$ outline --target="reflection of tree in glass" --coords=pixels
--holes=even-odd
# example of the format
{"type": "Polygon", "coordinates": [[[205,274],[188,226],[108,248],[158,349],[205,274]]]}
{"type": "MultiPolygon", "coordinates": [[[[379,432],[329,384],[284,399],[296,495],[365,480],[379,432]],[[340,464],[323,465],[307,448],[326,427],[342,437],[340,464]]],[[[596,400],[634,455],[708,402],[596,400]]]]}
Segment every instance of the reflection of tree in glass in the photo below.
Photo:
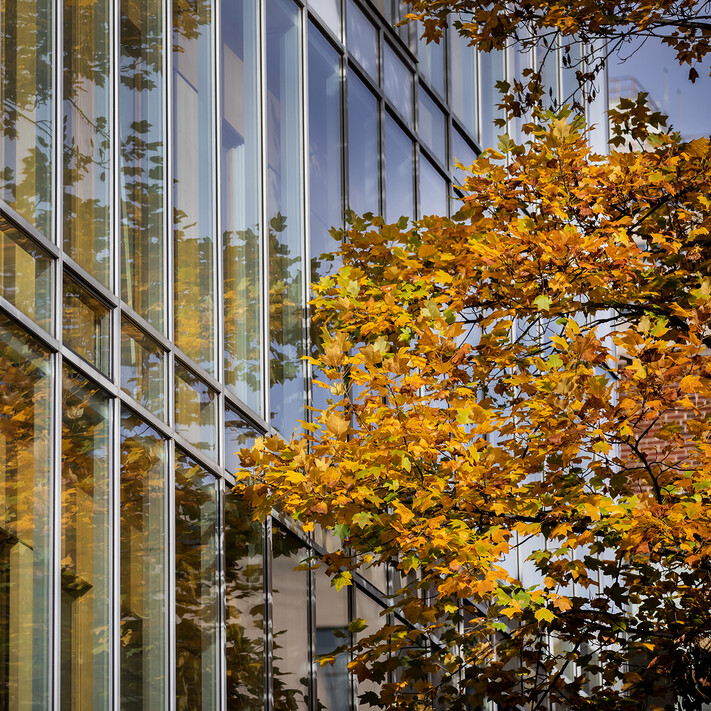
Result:
{"type": "Polygon", "coordinates": [[[52,173],[51,169],[52,149],[52,43],[51,28],[53,3],[49,0],[3,0],[0,16],[0,198],[7,202],[49,238],[51,225],[52,173]]]}
{"type": "Polygon", "coordinates": [[[176,711],[194,711],[198,709],[210,709],[215,707],[217,595],[216,562],[216,526],[217,520],[215,479],[196,465],[185,455],[179,452],[176,457],[175,480],[175,600],[176,630],[176,711]]]}
{"type": "Polygon", "coordinates": [[[233,494],[225,497],[225,586],[226,636],[227,708],[231,711],[257,711],[263,708],[264,684],[263,680],[265,647],[262,536],[262,526],[252,523],[245,504],[233,494]]]}
{"type": "Polygon", "coordinates": [[[121,0],[120,82],[119,105],[120,117],[122,280],[122,298],[135,310],[159,330],[163,329],[163,300],[164,186],[162,125],[163,121],[162,74],[163,33],[161,0],[121,0]]]}
{"type": "Polygon", "coordinates": [[[121,708],[127,711],[140,708],[146,711],[157,711],[165,707],[164,679],[165,675],[164,655],[165,647],[165,579],[164,510],[165,496],[164,443],[161,437],[137,417],[127,410],[122,413],[121,466],[121,616],[120,629],[121,651],[121,708]]]}
{"type": "Polygon", "coordinates": [[[77,699],[91,699],[95,710],[108,708],[109,680],[109,621],[110,536],[109,435],[108,398],[95,386],[74,370],[66,369],[64,375],[62,431],[62,551],[61,568],[62,590],[61,689],[63,709],[77,709],[77,699]]]}
{"type": "MultiPolygon", "coordinates": [[[[287,242],[280,237],[287,229],[287,217],[278,212],[269,222],[269,267],[270,281],[269,288],[270,358],[270,381],[272,385],[280,385],[298,379],[302,374],[301,358],[304,354],[303,343],[303,303],[301,290],[302,286],[302,267],[300,255],[292,256],[287,242]]],[[[277,413],[273,412],[271,417],[275,417],[277,413]]]]}
{"type": "Polygon", "coordinates": [[[30,343],[14,325],[0,316],[0,708],[15,711],[25,707],[48,708],[49,620],[49,544],[51,395],[48,354],[30,343]]]}
{"type": "Polygon", "coordinates": [[[225,359],[226,381],[239,393],[244,388],[258,395],[261,388],[260,362],[261,352],[260,326],[261,278],[254,266],[260,264],[260,242],[258,226],[244,230],[226,231],[223,236],[224,292],[225,314],[225,359]]]}

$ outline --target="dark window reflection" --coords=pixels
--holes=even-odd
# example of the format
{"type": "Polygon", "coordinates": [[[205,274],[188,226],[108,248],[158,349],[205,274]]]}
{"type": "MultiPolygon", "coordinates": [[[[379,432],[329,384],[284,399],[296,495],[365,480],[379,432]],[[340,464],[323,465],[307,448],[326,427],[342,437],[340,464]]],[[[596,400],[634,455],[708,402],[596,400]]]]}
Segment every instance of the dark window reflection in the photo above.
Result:
{"type": "Polygon", "coordinates": [[[256,412],[262,414],[262,337],[261,333],[262,299],[260,220],[260,168],[259,95],[258,4],[250,0],[222,2],[221,19],[222,53],[222,172],[221,177],[224,279],[225,341],[224,367],[226,383],[241,400],[256,412]]]}
{"type": "Polygon", "coordinates": [[[251,522],[250,512],[244,502],[229,492],[225,498],[224,520],[225,554],[225,612],[227,695],[227,710],[232,711],[258,711],[264,707],[264,663],[265,645],[262,536],[263,526],[251,522]]]}
{"type": "MultiPolygon", "coordinates": [[[[330,578],[323,569],[318,569],[315,574],[316,596],[316,656],[332,654],[337,648],[348,643],[348,599],[346,590],[337,591],[331,584],[330,578]]],[[[318,708],[324,711],[348,711],[350,704],[350,684],[348,670],[348,653],[340,652],[336,655],[335,664],[317,665],[318,708]]]]}
{"type": "Polygon", "coordinates": [[[214,476],[206,473],[186,455],[177,450],[175,474],[175,575],[176,653],[176,711],[213,711],[217,706],[216,689],[217,659],[217,571],[216,564],[217,490],[214,476]]]}
{"type": "Polygon", "coordinates": [[[352,71],[348,77],[348,128],[349,182],[349,207],[360,215],[367,212],[379,213],[378,110],[378,103],[376,98],[352,71]]]}
{"type": "Polygon", "coordinates": [[[267,86],[268,172],[269,250],[270,396],[272,424],[287,438],[296,430],[298,419],[303,419],[305,387],[302,357],[303,353],[302,238],[302,195],[300,149],[301,139],[300,64],[298,10],[292,0],[267,0],[267,86]]]}
{"type": "Polygon", "coordinates": [[[121,711],[162,711],[165,707],[165,648],[166,644],[165,613],[165,444],[161,436],[129,411],[123,410],[121,422],[121,472],[120,491],[121,507],[120,602],[121,608],[120,649],[121,679],[121,711]]]}
{"type": "Polygon", "coordinates": [[[50,0],[3,0],[0,23],[0,197],[48,238],[51,238],[52,209],[53,91],[52,18],[54,3],[50,0]]]}
{"type": "Polygon", "coordinates": [[[162,53],[164,48],[161,0],[121,0],[120,33],[120,80],[119,97],[121,178],[121,291],[123,300],[158,330],[164,329],[164,256],[163,91],[162,53]]]}
{"type": "Polygon", "coordinates": [[[273,683],[274,707],[275,711],[294,711],[307,708],[308,671],[309,665],[307,572],[294,569],[308,556],[307,548],[293,535],[276,526],[273,530],[272,542],[273,552],[272,577],[273,614],[273,683]]]}
{"type": "Polygon", "coordinates": [[[52,398],[49,354],[31,342],[17,326],[0,314],[0,708],[12,711],[49,708],[50,641],[49,606],[50,584],[50,475],[52,398]]]}
{"type": "Polygon", "coordinates": [[[108,397],[77,372],[67,368],[64,374],[62,436],[62,455],[61,636],[61,711],[80,711],[87,706],[98,711],[109,708],[110,677],[109,652],[111,544],[110,531],[110,426],[108,397]]]}

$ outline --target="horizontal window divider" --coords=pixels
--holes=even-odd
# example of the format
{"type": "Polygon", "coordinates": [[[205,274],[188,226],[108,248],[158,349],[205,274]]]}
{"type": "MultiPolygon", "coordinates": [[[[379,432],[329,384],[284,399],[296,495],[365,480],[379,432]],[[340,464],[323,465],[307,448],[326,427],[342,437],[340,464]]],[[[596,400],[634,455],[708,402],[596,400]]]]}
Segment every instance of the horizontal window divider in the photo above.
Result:
{"type": "Polygon", "coordinates": [[[379,85],[368,73],[352,55],[348,54],[347,57],[347,62],[348,68],[354,71],[356,75],[366,86],[372,93],[376,95],[378,99],[384,99],[384,94],[383,90],[379,85]]]}
{"type": "Polygon", "coordinates": [[[307,545],[311,546],[311,541],[309,535],[305,533],[302,527],[296,523],[289,517],[275,509],[272,509],[270,516],[273,521],[281,527],[298,538],[307,545]]]}
{"type": "Polygon", "coordinates": [[[35,323],[31,318],[26,315],[2,296],[0,296],[0,307],[11,319],[15,321],[34,338],[39,341],[45,346],[52,351],[57,352],[60,347],[59,341],[46,331],[35,323]]]}
{"type": "Polygon", "coordinates": [[[229,387],[223,387],[226,405],[235,410],[250,423],[254,425],[256,429],[262,430],[264,435],[274,435],[278,433],[270,424],[233,394],[229,387]]]}
{"type": "Polygon", "coordinates": [[[483,151],[483,149],[475,139],[469,134],[469,129],[465,128],[460,119],[452,111],[451,117],[453,126],[465,141],[474,151],[480,155],[483,151]]]}
{"type": "Polygon", "coordinates": [[[170,438],[174,436],[174,431],[170,426],[123,390],[119,387],[119,397],[122,406],[126,407],[152,427],[157,430],[160,434],[166,438],[170,438]]]}
{"type": "Polygon", "coordinates": [[[66,271],[81,287],[86,288],[109,308],[114,308],[119,306],[119,298],[114,294],[105,286],[72,259],[64,253],[62,260],[66,271]]]}
{"type": "Polygon", "coordinates": [[[418,142],[417,136],[413,129],[408,124],[403,116],[387,97],[385,98],[386,115],[395,121],[400,129],[404,131],[413,142],[418,142]]]}
{"type": "Polygon", "coordinates": [[[432,164],[449,183],[451,180],[450,170],[439,160],[424,142],[420,139],[419,143],[421,154],[427,158],[428,162],[432,164]]]}
{"type": "Polygon", "coordinates": [[[68,346],[62,345],[60,351],[65,362],[69,363],[73,368],[77,370],[88,379],[93,381],[109,395],[113,397],[118,397],[120,393],[120,388],[105,375],[98,371],[95,367],[71,350],[68,346]]]}
{"type": "Polygon", "coordinates": [[[178,433],[173,431],[171,435],[175,442],[175,446],[182,450],[210,473],[219,478],[224,478],[225,470],[216,462],[204,452],[186,440],[183,436],[178,433]]]}
{"type": "Polygon", "coordinates": [[[333,31],[313,8],[309,6],[308,9],[308,14],[309,20],[313,23],[315,27],[333,47],[337,51],[342,55],[345,55],[346,51],[345,46],[333,31]]]}
{"type": "Polygon", "coordinates": [[[221,392],[224,386],[212,375],[208,373],[190,357],[186,355],[183,351],[173,344],[172,349],[176,357],[182,365],[192,372],[197,377],[208,385],[217,392],[221,392]]]}
{"type": "Polygon", "coordinates": [[[0,214],[7,219],[35,243],[41,250],[46,252],[50,256],[56,259],[60,256],[60,250],[53,242],[43,235],[30,223],[12,208],[4,201],[0,199],[0,214]]]}
{"type": "Polygon", "coordinates": [[[121,313],[127,317],[134,325],[153,339],[158,344],[168,352],[173,348],[171,341],[129,306],[121,300],[120,305],[121,313]]]}

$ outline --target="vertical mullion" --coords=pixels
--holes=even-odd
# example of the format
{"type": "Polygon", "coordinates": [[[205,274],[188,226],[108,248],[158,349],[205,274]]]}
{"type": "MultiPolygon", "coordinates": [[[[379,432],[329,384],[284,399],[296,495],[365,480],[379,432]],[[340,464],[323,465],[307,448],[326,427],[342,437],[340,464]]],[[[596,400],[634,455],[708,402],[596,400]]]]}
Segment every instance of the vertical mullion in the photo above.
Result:
{"type": "MultiPolygon", "coordinates": [[[[311,344],[309,322],[310,324],[310,310],[309,306],[311,277],[310,270],[311,258],[310,241],[310,191],[308,158],[309,152],[309,99],[308,68],[308,33],[310,25],[306,10],[300,6],[298,15],[300,26],[300,54],[299,58],[301,85],[300,95],[302,124],[300,128],[301,144],[299,154],[301,166],[302,246],[302,345],[305,355],[309,355],[311,344]]],[[[310,368],[306,362],[302,360],[301,367],[303,378],[303,402],[306,406],[311,405],[310,368]]],[[[302,409],[304,419],[310,419],[308,410],[302,409]]]]}
{"type": "Polygon", "coordinates": [[[270,276],[269,261],[269,246],[268,231],[269,227],[268,204],[268,150],[267,101],[266,40],[266,0],[262,0],[259,4],[259,23],[260,86],[260,117],[261,191],[261,227],[260,231],[262,264],[261,269],[261,298],[263,306],[261,317],[262,338],[261,359],[264,420],[271,425],[270,408],[270,391],[271,383],[269,361],[270,327],[269,316],[269,280],[270,276]]]}
{"type": "MultiPolygon", "coordinates": [[[[63,365],[61,351],[53,355],[52,384],[53,400],[52,404],[53,416],[51,467],[51,541],[50,570],[51,570],[50,617],[51,635],[50,708],[54,711],[60,711],[61,626],[60,616],[61,604],[61,414],[62,377],[63,365]]],[[[53,240],[60,250],[55,266],[53,315],[54,329],[53,333],[61,347],[62,333],[63,247],[61,239],[63,218],[62,183],[62,156],[63,136],[58,131],[63,125],[62,115],[63,107],[63,7],[61,2],[54,3],[53,24],[54,93],[55,101],[53,108],[54,126],[52,189],[54,200],[53,218],[54,222],[53,240]]]]}
{"type": "MultiPolygon", "coordinates": [[[[120,448],[121,404],[119,398],[112,398],[110,410],[110,446],[114,448],[110,455],[109,486],[110,495],[109,512],[110,529],[109,538],[112,557],[109,586],[111,598],[109,602],[109,666],[113,677],[109,692],[110,696],[109,709],[120,709],[120,552],[120,489],[121,475],[120,448]]],[[[120,128],[118,98],[119,93],[120,43],[119,39],[121,4],[120,0],[114,0],[110,5],[109,76],[110,96],[109,101],[111,121],[110,220],[111,231],[110,258],[113,274],[111,281],[114,293],[120,297],[121,289],[120,229],[121,225],[120,192],[120,128]]],[[[111,338],[110,342],[111,364],[111,375],[114,382],[120,382],[120,306],[111,310],[110,317],[111,338]]]]}
{"type": "Polygon", "coordinates": [[[273,638],[272,605],[273,600],[272,589],[272,516],[267,516],[263,528],[263,570],[264,606],[265,662],[264,666],[265,672],[265,711],[272,711],[274,704],[274,700],[272,684],[273,672],[273,638]]]}
{"type": "MultiPolygon", "coordinates": [[[[164,224],[165,234],[165,262],[164,266],[165,284],[165,331],[172,347],[166,355],[166,417],[169,427],[174,428],[175,422],[174,391],[174,259],[173,216],[174,193],[173,188],[173,90],[174,86],[172,49],[173,43],[172,0],[164,0],[164,46],[163,50],[164,90],[164,174],[165,208],[164,224]]],[[[175,679],[176,659],[175,608],[175,449],[173,438],[166,440],[165,454],[166,495],[165,500],[165,535],[166,563],[165,570],[166,596],[165,621],[166,625],[165,666],[165,687],[167,698],[166,708],[170,711],[176,711],[176,683],[175,679]]]]}

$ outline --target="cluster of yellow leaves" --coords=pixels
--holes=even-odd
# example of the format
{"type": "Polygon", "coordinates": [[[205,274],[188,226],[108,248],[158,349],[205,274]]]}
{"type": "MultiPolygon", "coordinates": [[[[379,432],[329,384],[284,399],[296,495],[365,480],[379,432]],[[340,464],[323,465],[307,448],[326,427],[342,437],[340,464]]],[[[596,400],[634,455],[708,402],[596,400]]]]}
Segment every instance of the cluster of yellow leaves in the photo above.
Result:
{"type": "Polygon", "coordinates": [[[532,708],[544,697],[578,708],[640,708],[659,686],[684,698],[682,650],[711,628],[711,357],[711,254],[708,249],[711,147],[705,138],[686,145],[663,135],[652,152],[591,155],[583,125],[562,115],[529,128],[530,141],[510,149],[509,160],[490,150],[471,166],[462,210],[453,217],[385,225],[379,217],[354,218],[341,243],[342,269],[315,285],[314,311],[321,329],[322,353],[312,359],[332,399],[289,444],[274,436],[243,452],[240,488],[259,517],[275,508],[311,528],[316,524],[341,535],[343,548],[323,559],[338,585],[349,583],[352,572],[373,562],[393,565],[405,583],[392,602],[397,622],[358,641],[352,671],[378,679],[398,668],[397,681],[384,685],[380,701],[389,708],[414,708],[440,697],[450,708],[471,707],[484,697],[532,708]],[[636,677],[624,677],[634,659],[636,677]]]}

